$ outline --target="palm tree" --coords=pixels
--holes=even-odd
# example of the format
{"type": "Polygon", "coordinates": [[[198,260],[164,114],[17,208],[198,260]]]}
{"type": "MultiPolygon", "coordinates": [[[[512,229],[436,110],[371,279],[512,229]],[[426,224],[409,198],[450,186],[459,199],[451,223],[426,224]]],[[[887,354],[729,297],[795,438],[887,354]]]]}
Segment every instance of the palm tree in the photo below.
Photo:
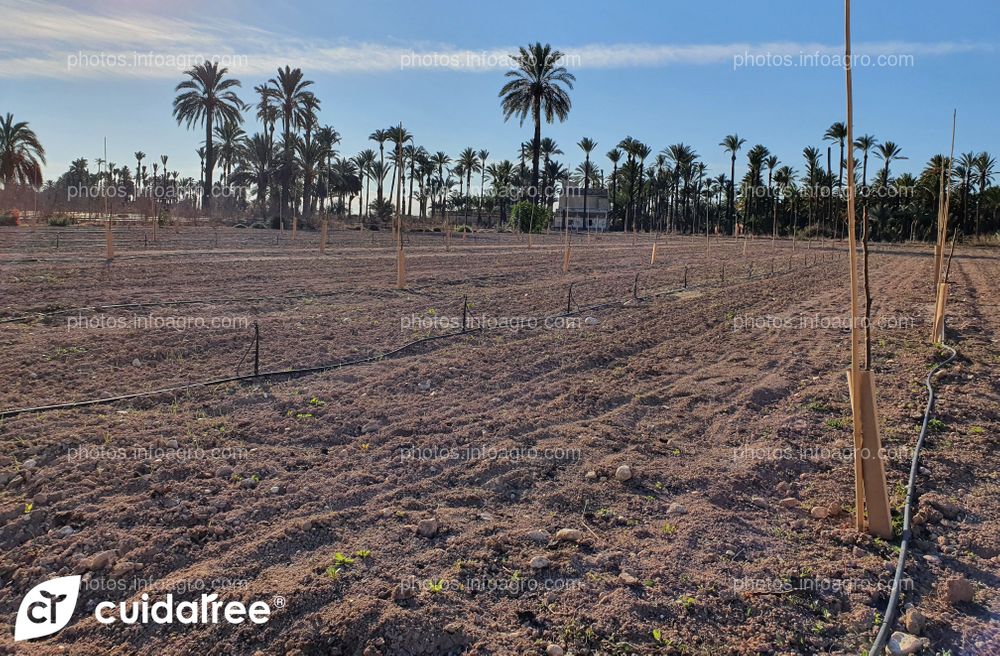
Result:
{"type": "Polygon", "coordinates": [[[767,184],[768,194],[768,199],[771,206],[772,224],[772,238],[776,239],[777,235],[777,205],[774,196],[772,186],[774,172],[779,163],[779,159],[776,155],[770,154],[765,158],[764,163],[768,170],[768,180],[767,184]]]}
{"type": "Polygon", "coordinates": [[[820,156],[820,152],[818,148],[809,146],[803,149],[803,155],[806,162],[806,180],[808,181],[809,191],[807,196],[809,212],[808,217],[808,225],[812,226],[816,201],[819,195],[818,193],[824,176],[820,156]]]}
{"type": "Polygon", "coordinates": [[[291,215],[293,206],[291,196],[293,161],[295,142],[292,138],[293,129],[303,124],[303,115],[315,97],[307,88],[314,83],[310,80],[305,80],[300,68],[291,69],[287,64],[284,68],[278,68],[276,77],[269,79],[267,83],[272,90],[271,94],[277,106],[283,129],[283,161],[281,173],[281,196],[282,216],[291,215]]]}
{"type": "Polygon", "coordinates": [[[839,168],[838,187],[843,187],[843,175],[845,164],[844,154],[845,142],[847,135],[847,130],[846,125],[842,122],[835,122],[824,134],[824,140],[839,143],[840,153],[839,168]]]}
{"type": "Polygon", "coordinates": [[[295,152],[297,159],[297,165],[303,176],[302,197],[303,202],[302,215],[304,220],[312,217],[313,183],[319,175],[326,160],[326,152],[317,140],[308,141],[303,138],[295,138],[295,152]]]}
{"type": "Polygon", "coordinates": [[[515,166],[510,160],[503,160],[489,166],[486,171],[491,178],[492,194],[499,199],[500,213],[500,225],[505,225],[507,218],[506,209],[515,173],[515,166]]]}
{"type": "Polygon", "coordinates": [[[350,205],[350,200],[346,206],[343,199],[345,195],[351,197],[356,193],[360,194],[362,186],[357,165],[355,161],[347,158],[341,158],[334,163],[331,172],[331,190],[335,190],[338,195],[338,204],[337,211],[341,212],[350,205]]]}
{"type": "Polygon", "coordinates": [[[215,138],[218,142],[217,151],[217,162],[222,168],[222,174],[225,181],[225,185],[229,186],[229,176],[238,163],[241,153],[241,144],[247,135],[238,123],[224,122],[215,128],[215,138]]]}
{"type": "Polygon", "coordinates": [[[278,117],[278,108],[275,104],[277,100],[276,90],[267,84],[262,84],[254,87],[254,91],[258,94],[258,101],[256,105],[256,118],[263,124],[268,141],[273,147],[273,138],[274,130],[278,117]]]}
{"type": "Polygon", "coordinates": [[[755,202],[757,191],[762,185],[762,172],[766,159],[770,154],[768,149],[761,144],[755,144],[748,152],[748,169],[744,181],[744,188],[750,191],[745,194],[745,212],[747,227],[756,231],[755,202]]]}
{"type": "Polygon", "coordinates": [[[139,151],[133,153],[137,163],[136,170],[136,195],[138,198],[139,192],[139,188],[141,168],[141,162],[146,156],[145,152],[139,151]]]}
{"type": "Polygon", "coordinates": [[[478,169],[481,175],[481,179],[479,199],[477,210],[477,226],[482,225],[482,209],[484,194],[486,169],[487,165],[486,163],[489,155],[489,151],[485,149],[480,149],[477,154],[478,162],[478,169]]]}
{"type": "Polygon", "coordinates": [[[542,173],[541,176],[541,200],[543,204],[548,205],[549,203],[550,192],[555,182],[549,175],[549,169],[550,161],[553,155],[564,154],[553,139],[546,137],[541,140],[540,145],[542,173]]]}
{"type": "Polygon", "coordinates": [[[205,187],[205,180],[204,176],[205,172],[205,158],[206,154],[205,147],[201,145],[196,151],[199,157],[200,165],[200,175],[199,182],[203,191],[205,187]]]}
{"type": "Polygon", "coordinates": [[[585,157],[583,173],[584,190],[583,207],[583,213],[584,221],[589,233],[591,222],[588,215],[588,200],[589,186],[591,174],[591,168],[590,155],[597,146],[597,142],[587,137],[583,137],[577,144],[580,149],[584,151],[585,157]]]}
{"type": "Polygon", "coordinates": [[[616,189],[618,173],[618,164],[622,155],[622,151],[616,147],[606,153],[607,159],[613,163],[613,169],[611,179],[611,191],[609,207],[612,212],[617,209],[616,205],[617,205],[616,189]]]}
{"type": "Polygon", "coordinates": [[[968,224],[968,207],[971,188],[974,174],[976,169],[977,155],[972,152],[968,152],[961,155],[955,167],[955,173],[962,181],[962,210],[963,214],[961,227],[965,230],[968,224]]]}
{"type": "MultiPolygon", "coordinates": [[[[369,140],[377,141],[379,149],[379,162],[384,164],[384,144],[389,138],[389,130],[377,129],[369,135],[369,140]]],[[[383,197],[383,187],[381,181],[377,184],[377,202],[381,205],[383,197]]]]}
{"type": "MultiPolygon", "coordinates": [[[[444,171],[451,161],[450,157],[442,151],[437,151],[431,158],[432,165],[437,168],[439,178],[441,195],[440,206],[442,219],[444,221],[446,214],[447,190],[445,186],[444,171]]],[[[431,217],[433,220],[433,204],[431,210],[431,217]]]]}
{"type": "Polygon", "coordinates": [[[324,202],[326,197],[330,195],[330,174],[334,160],[337,156],[337,151],[334,147],[341,141],[341,136],[332,126],[326,125],[317,130],[316,137],[316,141],[322,153],[322,160],[323,164],[321,174],[321,179],[323,183],[320,190],[322,192],[321,199],[320,211],[321,213],[325,210],[324,202]]]}
{"type": "Polygon", "coordinates": [[[175,87],[175,91],[182,92],[173,100],[173,115],[179,124],[184,121],[189,129],[196,123],[203,123],[205,131],[206,162],[205,169],[205,186],[202,191],[202,206],[204,211],[211,213],[211,203],[212,179],[215,162],[215,153],[213,145],[213,135],[216,117],[223,123],[241,123],[243,119],[242,115],[245,105],[233,89],[242,85],[239,80],[225,77],[228,72],[227,68],[218,66],[216,62],[206,61],[202,64],[196,66],[184,72],[190,79],[181,82],[175,87]]]}
{"type": "Polygon", "coordinates": [[[26,184],[36,188],[42,184],[41,165],[46,163],[44,150],[36,134],[29,127],[27,122],[14,122],[13,114],[7,113],[0,122],[0,181],[6,186],[10,184],[26,184]]]}
{"type": "Polygon", "coordinates": [[[731,171],[729,183],[729,191],[727,203],[727,222],[732,222],[734,236],[736,233],[736,224],[734,214],[735,197],[734,196],[735,164],[737,153],[747,140],[739,138],[738,134],[727,135],[719,145],[723,147],[724,151],[729,153],[731,157],[731,171]]]}
{"type": "Polygon", "coordinates": [[[532,188],[537,198],[538,194],[541,125],[543,114],[547,123],[552,123],[557,117],[560,122],[565,120],[571,108],[571,102],[567,91],[562,85],[572,90],[575,77],[560,63],[563,53],[539,42],[519,49],[519,53],[513,57],[516,67],[505,74],[510,79],[499,92],[505,121],[516,114],[522,126],[529,114],[534,124],[534,134],[532,142],[532,188]]]}
{"type": "Polygon", "coordinates": [[[257,200],[261,218],[266,220],[266,199],[271,177],[275,170],[276,155],[271,144],[271,136],[267,134],[255,133],[252,137],[243,139],[240,145],[240,151],[239,165],[231,177],[236,184],[244,185],[255,184],[257,200]]]}
{"type": "Polygon", "coordinates": [[[977,174],[979,191],[977,196],[976,211],[976,235],[980,235],[981,221],[981,203],[988,184],[992,182],[996,160],[985,151],[977,155],[975,165],[977,174]]]}
{"type": "Polygon", "coordinates": [[[639,228],[636,219],[642,220],[641,210],[641,206],[643,179],[643,173],[645,160],[652,152],[651,147],[639,141],[634,141],[634,153],[638,163],[637,176],[637,180],[638,184],[634,201],[635,209],[633,212],[633,232],[639,228]]]}
{"type": "Polygon", "coordinates": [[[888,185],[890,178],[889,176],[890,164],[894,161],[909,159],[901,155],[901,150],[898,145],[891,141],[887,141],[877,145],[876,150],[876,156],[883,160],[883,175],[884,183],[888,185]]]}
{"type": "Polygon", "coordinates": [[[855,139],[854,147],[861,150],[863,154],[862,177],[862,192],[865,204],[868,202],[867,186],[867,169],[869,154],[870,150],[878,144],[877,139],[871,135],[863,135],[855,139]]]}
{"type": "MultiPolygon", "coordinates": [[[[467,196],[471,197],[471,174],[480,170],[478,158],[475,150],[470,147],[466,147],[460,154],[458,160],[458,165],[465,174],[465,192],[467,196]]],[[[464,222],[468,224],[468,203],[463,203],[464,214],[465,216],[464,222]]]]}

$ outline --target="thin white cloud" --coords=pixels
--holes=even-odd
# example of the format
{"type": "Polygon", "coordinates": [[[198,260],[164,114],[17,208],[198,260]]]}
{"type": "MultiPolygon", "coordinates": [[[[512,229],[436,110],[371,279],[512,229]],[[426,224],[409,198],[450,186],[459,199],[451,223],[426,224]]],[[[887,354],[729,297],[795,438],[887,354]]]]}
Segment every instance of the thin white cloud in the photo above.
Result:
{"type": "MultiPolygon", "coordinates": [[[[204,59],[220,60],[236,75],[268,76],[281,65],[299,66],[313,73],[386,73],[395,71],[446,70],[473,72],[492,71],[508,67],[515,47],[491,47],[481,50],[461,49],[443,45],[415,44],[411,46],[341,41],[306,41],[232,21],[218,21],[209,24],[149,14],[131,13],[113,17],[65,6],[46,5],[33,0],[0,0],[0,11],[9,27],[0,44],[0,77],[73,79],[88,78],[176,78],[179,72],[204,59]]],[[[843,53],[840,44],[782,42],[674,45],[670,44],[593,44],[563,48],[567,65],[576,70],[723,64],[750,57],[795,58],[812,55],[834,57],[843,53]]],[[[995,52],[994,45],[980,43],[887,41],[857,44],[855,50],[860,56],[906,56],[912,59],[977,52],[995,52]]]]}

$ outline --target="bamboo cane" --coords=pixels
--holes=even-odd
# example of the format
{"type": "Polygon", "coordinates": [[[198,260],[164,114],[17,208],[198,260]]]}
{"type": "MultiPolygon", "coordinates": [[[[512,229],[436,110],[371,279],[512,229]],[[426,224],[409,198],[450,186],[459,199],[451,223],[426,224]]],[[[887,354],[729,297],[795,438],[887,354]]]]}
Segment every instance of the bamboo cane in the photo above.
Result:
{"type": "MultiPolygon", "coordinates": [[[[848,379],[852,410],[855,457],[856,528],[860,531],[867,529],[880,537],[889,538],[892,534],[881,449],[874,381],[870,371],[861,369],[861,334],[858,328],[859,318],[859,290],[856,233],[856,199],[853,148],[847,148],[847,223],[849,248],[851,331],[851,362],[848,379]]],[[[847,143],[853,144],[853,87],[851,45],[851,1],[845,0],[845,60],[847,108],[847,143]]]]}
{"type": "MultiPolygon", "coordinates": [[[[395,209],[396,240],[397,256],[397,278],[396,285],[397,289],[401,289],[405,287],[406,281],[406,266],[405,255],[403,250],[402,233],[401,195],[403,182],[402,180],[403,166],[397,166],[397,201],[395,209]]],[[[399,128],[399,138],[397,140],[397,162],[402,163],[402,124],[400,121],[399,128]]]]}

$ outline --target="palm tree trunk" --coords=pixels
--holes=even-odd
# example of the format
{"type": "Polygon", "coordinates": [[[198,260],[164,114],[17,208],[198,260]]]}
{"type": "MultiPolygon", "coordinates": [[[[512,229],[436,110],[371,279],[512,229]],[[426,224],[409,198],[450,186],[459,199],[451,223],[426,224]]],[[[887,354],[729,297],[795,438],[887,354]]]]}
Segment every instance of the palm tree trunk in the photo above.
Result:
{"type": "Polygon", "coordinates": [[[212,178],[212,174],[214,166],[214,148],[212,139],[213,133],[213,125],[214,113],[211,107],[206,112],[205,124],[206,128],[206,155],[205,178],[205,184],[202,191],[202,202],[203,210],[211,216],[212,209],[211,204],[212,178]]]}

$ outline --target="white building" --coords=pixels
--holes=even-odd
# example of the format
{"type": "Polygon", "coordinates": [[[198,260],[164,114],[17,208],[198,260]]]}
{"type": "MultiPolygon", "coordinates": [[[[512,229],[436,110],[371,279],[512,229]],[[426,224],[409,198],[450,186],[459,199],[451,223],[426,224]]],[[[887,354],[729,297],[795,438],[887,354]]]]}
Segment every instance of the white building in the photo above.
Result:
{"type": "Polygon", "coordinates": [[[573,186],[568,186],[563,188],[556,211],[554,212],[552,228],[557,230],[604,231],[608,230],[609,201],[607,189],[589,189],[586,194],[586,215],[584,212],[585,196],[583,187],[573,186]]]}

